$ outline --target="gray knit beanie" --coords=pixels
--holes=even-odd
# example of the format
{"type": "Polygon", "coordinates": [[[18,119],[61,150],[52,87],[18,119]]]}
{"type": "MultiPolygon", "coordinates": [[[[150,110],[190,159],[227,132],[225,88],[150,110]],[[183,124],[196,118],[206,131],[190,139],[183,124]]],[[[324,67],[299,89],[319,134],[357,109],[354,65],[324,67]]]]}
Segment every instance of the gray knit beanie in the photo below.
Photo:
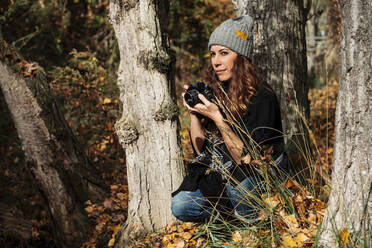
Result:
{"type": "Polygon", "coordinates": [[[221,45],[226,47],[234,51],[239,54],[244,56],[251,60],[253,51],[253,19],[247,15],[237,17],[235,18],[229,19],[220,24],[212,33],[209,40],[208,47],[208,51],[212,45],[221,45]]]}

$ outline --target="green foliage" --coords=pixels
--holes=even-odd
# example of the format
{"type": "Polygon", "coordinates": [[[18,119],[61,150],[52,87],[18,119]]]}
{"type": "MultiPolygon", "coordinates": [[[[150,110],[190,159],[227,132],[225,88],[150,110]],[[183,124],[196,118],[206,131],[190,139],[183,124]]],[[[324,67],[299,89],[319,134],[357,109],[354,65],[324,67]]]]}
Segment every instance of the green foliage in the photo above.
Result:
{"type": "Polygon", "coordinates": [[[102,160],[115,161],[120,164],[119,157],[123,160],[117,139],[113,131],[113,124],[119,117],[119,92],[116,85],[116,80],[110,77],[108,72],[98,60],[93,53],[87,52],[79,52],[75,49],[70,53],[70,57],[65,67],[55,67],[48,75],[52,80],[51,85],[57,95],[58,100],[64,107],[65,116],[74,133],[88,153],[92,156],[94,161],[102,160]]]}
{"type": "MultiPolygon", "coordinates": [[[[83,50],[91,50],[96,52],[98,57],[105,60],[112,55],[112,51],[117,52],[117,49],[112,50],[115,46],[115,41],[112,29],[107,18],[108,0],[101,0],[97,1],[89,0],[85,1],[81,0],[68,1],[46,0],[35,1],[21,0],[11,0],[0,3],[0,19],[1,29],[5,40],[10,43],[16,46],[24,57],[29,60],[36,61],[47,69],[52,66],[57,65],[63,65],[66,57],[72,49],[83,50]]],[[[112,63],[117,62],[117,58],[112,63]]]]}

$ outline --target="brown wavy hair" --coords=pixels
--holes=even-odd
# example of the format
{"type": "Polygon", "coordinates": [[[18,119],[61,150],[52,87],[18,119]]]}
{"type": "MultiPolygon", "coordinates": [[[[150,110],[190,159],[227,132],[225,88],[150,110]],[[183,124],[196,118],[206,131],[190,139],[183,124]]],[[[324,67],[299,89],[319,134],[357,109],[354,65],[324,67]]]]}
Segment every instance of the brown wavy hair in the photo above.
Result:
{"type": "Polygon", "coordinates": [[[252,96],[253,96],[263,81],[256,66],[245,57],[239,54],[238,55],[234,62],[233,73],[232,79],[228,82],[223,82],[219,81],[210,60],[205,70],[204,77],[204,82],[212,88],[214,92],[216,100],[219,106],[226,115],[231,115],[233,118],[238,119],[248,111],[248,105],[252,96]]]}

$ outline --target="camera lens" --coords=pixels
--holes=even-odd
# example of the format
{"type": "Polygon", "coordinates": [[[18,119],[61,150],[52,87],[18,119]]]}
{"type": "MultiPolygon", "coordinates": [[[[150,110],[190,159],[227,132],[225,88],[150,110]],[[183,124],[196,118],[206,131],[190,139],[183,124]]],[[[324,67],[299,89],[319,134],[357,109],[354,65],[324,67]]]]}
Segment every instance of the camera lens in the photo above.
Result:
{"type": "Polygon", "coordinates": [[[199,101],[198,95],[198,91],[194,89],[187,91],[184,95],[185,102],[191,107],[192,107],[198,103],[199,101]]]}

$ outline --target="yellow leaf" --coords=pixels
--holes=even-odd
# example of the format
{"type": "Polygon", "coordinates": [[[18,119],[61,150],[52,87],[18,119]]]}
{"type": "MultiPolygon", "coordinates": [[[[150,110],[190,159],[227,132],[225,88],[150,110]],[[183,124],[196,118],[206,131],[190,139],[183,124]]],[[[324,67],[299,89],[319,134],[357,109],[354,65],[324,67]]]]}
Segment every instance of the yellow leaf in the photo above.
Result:
{"type": "Polygon", "coordinates": [[[298,222],[297,224],[297,220],[294,214],[290,214],[292,215],[287,215],[283,216],[283,217],[287,223],[288,224],[296,224],[297,226],[298,222]]]}
{"type": "Polygon", "coordinates": [[[344,244],[348,244],[349,240],[350,233],[349,235],[348,229],[344,229],[340,231],[339,234],[341,240],[344,244]]]}
{"type": "Polygon", "coordinates": [[[185,222],[183,224],[182,222],[182,227],[185,231],[186,230],[192,229],[192,228],[194,224],[193,222],[185,222]]]}
{"type": "Polygon", "coordinates": [[[89,206],[85,208],[85,211],[88,213],[92,213],[94,210],[93,206],[89,206]]]}
{"type": "Polygon", "coordinates": [[[298,236],[297,234],[295,240],[297,243],[302,243],[308,240],[309,238],[308,236],[301,232],[300,234],[299,232],[298,236]]]}
{"type": "Polygon", "coordinates": [[[271,208],[275,208],[279,203],[279,201],[275,200],[274,197],[270,197],[265,199],[265,203],[269,205],[271,208]]]}
{"type": "Polygon", "coordinates": [[[242,242],[243,239],[239,231],[237,230],[233,232],[232,235],[232,239],[235,243],[239,243],[242,242]]]}
{"type": "Polygon", "coordinates": [[[117,190],[118,188],[118,186],[116,185],[112,185],[110,186],[111,190],[117,190]]]}
{"type": "Polygon", "coordinates": [[[285,215],[284,211],[282,210],[280,213],[288,227],[291,231],[292,232],[296,234],[297,233],[301,232],[301,228],[299,228],[299,225],[296,218],[294,214],[290,215],[285,215]]]}
{"type": "Polygon", "coordinates": [[[24,71],[26,72],[23,72],[24,77],[30,77],[31,75],[31,73],[24,71]]]}
{"type": "Polygon", "coordinates": [[[285,235],[283,238],[283,245],[286,247],[292,248],[297,247],[297,245],[295,241],[294,242],[293,238],[288,235],[285,235]]]}
{"type": "Polygon", "coordinates": [[[105,98],[103,102],[103,104],[110,104],[112,102],[110,98],[105,98]]]}
{"type": "Polygon", "coordinates": [[[192,238],[190,237],[194,236],[189,232],[184,232],[182,236],[185,240],[188,240],[192,238]]]}
{"type": "Polygon", "coordinates": [[[113,238],[111,239],[110,240],[108,244],[108,247],[113,247],[115,242],[115,238],[113,238]]]}
{"type": "Polygon", "coordinates": [[[124,200],[126,198],[124,193],[117,193],[117,197],[121,200],[124,200]]]}

